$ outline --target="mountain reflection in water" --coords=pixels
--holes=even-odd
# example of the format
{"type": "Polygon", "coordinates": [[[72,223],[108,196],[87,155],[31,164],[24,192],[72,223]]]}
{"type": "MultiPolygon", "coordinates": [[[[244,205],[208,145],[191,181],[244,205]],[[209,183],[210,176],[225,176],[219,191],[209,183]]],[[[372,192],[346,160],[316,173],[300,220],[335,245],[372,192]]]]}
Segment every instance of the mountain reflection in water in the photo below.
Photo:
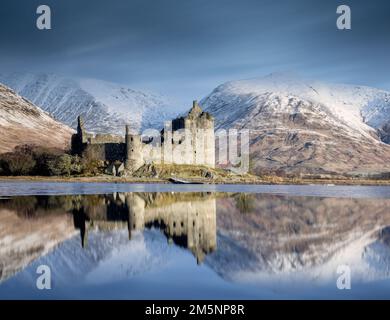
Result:
{"type": "MultiPolygon", "coordinates": [[[[148,273],[154,266],[158,269],[168,251],[166,245],[184,249],[195,257],[193,264],[208,270],[208,277],[217,277],[223,292],[223,283],[240,284],[254,286],[267,283],[272,288],[274,283],[289,283],[302,280],[329,288],[329,283],[335,284],[337,266],[345,264],[352,266],[353,280],[359,283],[367,283],[390,279],[390,198],[338,198],[289,196],[265,194],[207,192],[163,192],[132,192],[96,195],[30,196],[0,198],[0,296],[2,286],[15,281],[25,273],[36,271],[28,269],[36,263],[48,263],[60,270],[65,270],[64,265],[74,273],[68,277],[74,277],[78,267],[82,272],[82,277],[95,272],[110,260],[109,268],[119,268],[118,256],[126,245],[122,236],[126,229],[129,245],[147,241],[149,247],[139,247],[135,255],[120,259],[120,268],[128,268],[121,280],[131,275],[148,273]],[[74,239],[78,239],[79,249],[75,248],[74,239]],[[165,245],[162,240],[156,233],[160,233],[165,239],[165,245]]],[[[192,279],[187,279],[189,287],[199,279],[195,273],[192,279]]],[[[244,287],[237,288],[236,299],[245,291],[244,287]]],[[[181,251],[175,252],[175,259],[184,259],[181,251]]],[[[296,297],[291,291],[286,297],[296,297]]]]}

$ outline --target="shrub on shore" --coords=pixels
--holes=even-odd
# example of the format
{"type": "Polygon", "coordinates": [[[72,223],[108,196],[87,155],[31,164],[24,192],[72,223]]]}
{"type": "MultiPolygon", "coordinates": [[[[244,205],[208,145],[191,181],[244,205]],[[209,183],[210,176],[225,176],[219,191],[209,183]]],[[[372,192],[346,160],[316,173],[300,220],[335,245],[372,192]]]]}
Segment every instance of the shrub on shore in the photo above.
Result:
{"type": "Polygon", "coordinates": [[[47,160],[46,163],[48,174],[52,176],[61,176],[65,175],[68,176],[77,174],[81,174],[83,171],[83,166],[79,157],[78,156],[74,156],[67,154],[62,154],[64,155],[57,156],[47,160]]]}
{"type": "Polygon", "coordinates": [[[53,148],[48,148],[31,145],[23,145],[15,148],[13,152],[6,153],[0,155],[0,175],[10,175],[14,176],[27,175],[58,176],[67,176],[75,174],[79,174],[83,172],[83,165],[81,160],[79,157],[68,154],[62,150],[53,148]]]}
{"type": "Polygon", "coordinates": [[[32,154],[28,153],[24,153],[18,150],[12,153],[7,153],[1,156],[0,161],[1,171],[3,175],[29,175],[34,169],[36,165],[36,162],[32,154]]]}

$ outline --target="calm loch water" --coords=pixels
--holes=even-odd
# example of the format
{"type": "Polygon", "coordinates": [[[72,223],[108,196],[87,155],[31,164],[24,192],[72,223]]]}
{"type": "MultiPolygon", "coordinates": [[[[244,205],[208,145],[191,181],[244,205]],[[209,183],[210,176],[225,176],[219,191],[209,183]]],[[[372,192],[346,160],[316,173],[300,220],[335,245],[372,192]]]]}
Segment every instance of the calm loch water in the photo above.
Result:
{"type": "Polygon", "coordinates": [[[189,185],[58,183],[46,183],[0,182],[0,299],[287,299],[390,299],[390,187],[284,186],[250,186],[228,185],[221,186],[189,185]],[[37,290],[37,268],[42,265],[48,266],[51,271],[51,290],[37,290]],[[340,277],[350,277],[351,290],[339,290],[340,277]]]}

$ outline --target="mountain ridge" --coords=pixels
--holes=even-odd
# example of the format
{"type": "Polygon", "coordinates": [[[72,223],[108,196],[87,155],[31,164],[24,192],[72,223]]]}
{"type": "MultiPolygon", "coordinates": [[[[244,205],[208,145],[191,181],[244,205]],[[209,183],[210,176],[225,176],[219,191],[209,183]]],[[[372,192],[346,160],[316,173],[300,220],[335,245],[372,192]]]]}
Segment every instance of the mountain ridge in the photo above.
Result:
{"type": "Polygon", "coordinates": [[[0,84],[0,153],[12,151],[16,146],[28,144],[43,145],[61,149],[65,149],[69,148],[71,136],[74,132],[74,130],[59,122],[53,119],[50,115],[31,103],[30,101],[22,97],[9,88],[0,84]]]}
{"type": "Polygon", "coordinates": [[[13,89],[19,94],[25,97],[60,121],[73,128],[77,128],[77,116],[82,115],[87,130],[94,133],[101,133],[124,134],[125,124],[130,124],[135,130],[140,131],[151,128],[158,129],[163,126],[163,121],[173,118],[179,111],[172,107],[173,103],[168,98],[154,94],[131,89],[121,85],[105,81],[87,78],[71,78],[50,73],[29,73],[16,72],[12,73],[0,73],[0,81],[13,89]]]}
{"type": "Polygon", "coordinates": [[[267,77],[227,82],[217,87],[200,102],[204,108],[216,118],[216,129],[249,129],[251,133],[250,146],[253,172],[260,174],[278,172],[282,174],[316,174],[379,175],[390,172],[390,147],[387,143],[387,127],[390,122],[390,93],[383,90],[360,86],[327,84],[319,81],[310,81],[281,74],[272,74],[267,77]]]}

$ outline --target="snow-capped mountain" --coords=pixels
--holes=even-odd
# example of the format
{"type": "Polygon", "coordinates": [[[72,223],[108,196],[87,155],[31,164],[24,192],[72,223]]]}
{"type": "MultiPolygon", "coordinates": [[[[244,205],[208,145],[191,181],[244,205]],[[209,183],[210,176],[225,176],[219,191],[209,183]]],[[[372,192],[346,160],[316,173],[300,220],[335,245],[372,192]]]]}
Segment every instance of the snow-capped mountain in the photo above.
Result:
{"type": "Polygon", "coordinates": [[[69,147],[71,136],[74,131],[69,127],[53,119],[50,115],[17,94],[12,90],[0,84],[0,153],[12,151],[16,145],[30,144],[43,145],[49,147],[61,148],[64,149],[69,147]]]}
{"type": "Polygon", "coordinates": [[[361,86],[330,84],[306,80],[286,74],[272,74],[263,78],[229,82],[218,87],[209,95],[201,101],[201,105],[216,118],[216,128],[224,128],[251,129],[251,152],[255,173],[279,170],[288,173],[310,173],[315,174],[324,173],[372,174],[390,171],[390,146],[384,142],[389,142],[390,114],[390,92],[361,86]]]}
{"type": "Polygon", "coordinates": [[[21,95],[48,112],[58,120],[74,128],[77,126],[77,118],[80,114],[84,119],[87,130],[96,133],[106,133],[123,134],[125,125],[129,124],[138,131],[150,128],[162,128],[164,120],[171,119],[179,112],[166,97],[134,90],[117,84],[93,79],[78,79],[68,78],[53,74],[9,73],[2,73],[0,77],[0,82],[6,84],[21,95]]]}

